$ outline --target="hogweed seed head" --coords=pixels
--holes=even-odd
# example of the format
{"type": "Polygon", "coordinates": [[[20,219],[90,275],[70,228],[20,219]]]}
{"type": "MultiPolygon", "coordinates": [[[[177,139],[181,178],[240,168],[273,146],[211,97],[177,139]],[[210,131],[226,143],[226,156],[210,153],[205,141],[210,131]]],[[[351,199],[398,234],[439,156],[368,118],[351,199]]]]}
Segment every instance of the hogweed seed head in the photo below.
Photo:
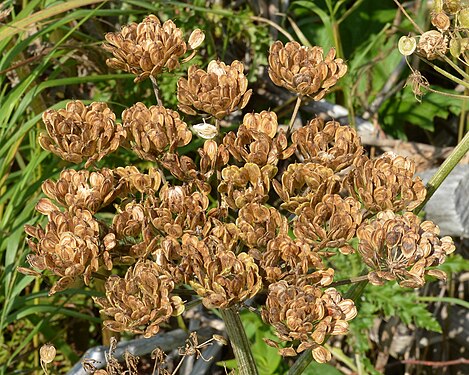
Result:
{"type": "MultiPolygon", "coordinates": [[[[177,28],[173,21],[168,20],[161,24],[160,20],[154,15],[149,15],[140,24],[132,23],[123,27],[120,32],[108,33],[104,36],[107,42],[103,46],[107,51],[111,52],[114,56],[106,61],[107,65],[115,69],[120,69],[137,75],[134,82],[139,82],[151,76],[156,77],[165,69],[171,71],[179,67],[179,61],[188,49],[183,37],[182,29],[177,28]]],[[[203,32],[197,28],[191,35],[189,39],[189,48],[194,49],[198,47],[203,42],[204,36],[203,32]]]]}
{"type": "Polygon", "coordinates": [[[208,63],[207,72],[192,65],[189,69],[187,78],[180,78],[177,85],[178,86],[177,95],[179,103],[178,108],[183,112],[194,116],[199,111],[212,115],[218,119],[222,118],[238,109],[244,108],[247,105],[253,90],[247,90],[248,81],[243,72],[244,68],[243,64],[236,60],[229,65],[215,60],[208,63]]]}
{"type": "Polygon", "coordinates": [[[48,134],[41,134],[39,138],[40,145],[45,149],[55,154],[64,160],[77,164],[86,159],[85,168],[98,161],[108,154],[116,150],[119,146],[124,134],[123,127],[119,124],[115,124],[116,116],[105,103],[95,102],[86,107],[80,100],[68,102],[65,109],[51,110],[44,112],[42,118],[48,134]]]}
{"type": "Polygon", "coordinates": [[[276,41],[270,46],[269,63],[269,75],[274,84],[285,88],[302,96],[308,96],[315,100],[321,100],[325,95],[347,71],[347,66],[343,60],[335,57],[336,51],[332,47],[325,57],[322,47],[305,47],[296,42],[289,42],[284,46],[282,42],[276,41]]]}
{"type": "Polygon", "coordinates": [[[381,285],[387,280],[398,280],[400,286],[405,287],[417,288],[423,286],[425,282],[424,275],[428,274],[441,279],[445,279],[445,274],[441,271],[427,268],[443,263],[446,256],[454,251],[455,247],[450,237],[439,238],[439,228],[433,223],[429,221],[421,222],[419,218],[411,212],[407,212],[402,215],[395,214],[391,211],[381,211],[375,218],[365,222],[358,228],[357,235],[359,242],[358,250],[363,260],[372,270],[368,276],[370,282],[376,285],[381,285]]]}

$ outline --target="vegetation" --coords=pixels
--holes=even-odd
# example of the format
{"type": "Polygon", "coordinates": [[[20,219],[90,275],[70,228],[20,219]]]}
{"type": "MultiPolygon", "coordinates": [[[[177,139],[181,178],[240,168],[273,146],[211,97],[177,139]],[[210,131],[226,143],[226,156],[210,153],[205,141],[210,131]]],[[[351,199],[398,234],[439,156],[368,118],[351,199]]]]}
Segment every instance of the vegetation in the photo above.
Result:
{"type": "Polygon", "coordinates": [[[455,291],[459,274],[469,268],[458,240],[440,236],[437,226],[421,218],[423,205],[469,149],[467,117],[467,11],[464,1],[415,2],[405,8],[396,1],[292,1],[286,9],[274,9],[275,2],[194,2],[101,1],[3,1],[0,16],[0,328],[0,373],[66,373],[90,347],[109,345],[107,367],[87,360],[84,365],[91,374],[190,373],[191,358],[203,357],[219,344],[218,359],[207,362],[220,374],[233,369],[241,374],[389,373],[403,365],[409,373],[430,373],[424,363],[465,365],[443,351],[426,357],[415,339],[401,353],[376,333],[378,322],[385,332],[402,327],[415,335],[446,337],[447,324],[434,306],[469,306],[455,291]],[[385,137],[428,144],[435,149],[458,144],[426,187],[414,172],[439,163],[438,159],[423,163],[389,153],[378,140],[385,137]],[[169,335],[180,328],[188,339],[168,350],[146,351],[140,359],[132,355],[120,358],[115,339],[169,335]],[[317,104],[323,97],[341,113],[329,119],[317,104]],[[213,322],[224,322],[226,329],[215,331],[213,322]],[[444,293],[436,293],[431,285],[440,285],[444,293]],[[231,346],[220,348],[228,338],[231,346]]]}

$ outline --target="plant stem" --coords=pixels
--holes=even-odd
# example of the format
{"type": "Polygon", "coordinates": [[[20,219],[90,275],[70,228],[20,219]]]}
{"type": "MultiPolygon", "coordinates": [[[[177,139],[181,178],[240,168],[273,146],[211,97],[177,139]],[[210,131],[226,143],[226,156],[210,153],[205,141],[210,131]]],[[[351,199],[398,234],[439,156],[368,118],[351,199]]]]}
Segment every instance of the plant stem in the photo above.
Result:
{"type": "Polygon", "coordinates": [[[154,91],[158,106],[163,106],[163,104],[160,97],[159,93],[159,89],[157,81],[155,77],[151,75],[150,74],[150,79],[152,83],[154,91]]]}
{"type": "Polygon", "coordinates": [[[352,284],[354,284],[363,281],[368,280],[368,276],[366,275],[360,275],[362,276],[352,277],[348,279],[339,280],[330,284],[329,287],[335,287],[343,285],[352,284]]]}
{"type": "Polygon", "coordinates": [[[272,21],[263,17],[255,16],[250,16],[250,19],[254,21],[261,22],[265,23],[277,30],[281,33],[290,41],[294,41],[296,39],[289,33],[283,28],[279,26],[279,25],[272,21]]]}
{"type": "Polygon", "coordinates": [[[440,167],[428,182],[426,186],[427,190],[427,194],[425,200],[414,210],[414,214],[418,214],[439,187],[441,184],[462,158],[469,150],[469,131],[464,137],[461,142],[457,145],[449,156],[443,163],[440,167]]]}
{"type": "Polygon", "coordinates": [[[258,373],[254,358],[251,351],[249,342],[248,340],[238,312],[235,308],[229,308],[227,309],[220,309],[220,312],[225,323],[228,335],[231,342],[232,348],[235,355],[238,367],[238,375],[257,375],[258,373]]]}
{"type": "Polygon", "coordinates": [[[457,77],[456,77],[445,70],[441,68],[427,60],[421,57],[421,59],[429,65],[436,71],[452,81],[465,87],[465,88],[469,88],[469,82],[468,82],[457,77]]]}
{"type": "Polygon", "coordinates": [[[300,355],[289,370],[287,374],[288,375],[299,375],[303,373],[306,368],[310,364],[313,359],[311,349],[307,349],[300,355]]]}
{"type": "Polygon", "coordinates": [[[335,358],[342,362],[347,366],[353,371],[356,373],[359,373],[359,369],[354,364],[352,359],[345,355],[341,349],[332,347],[327,344],[323,345],[332,353],[335,358]]]}
{"type": "Polygon", "coordinates": [[[302,97],[300,94],[297,98],[295,106],[293,111],[292,116],[290,120],[289,125],[287,132],[287,136],[290,134],[295,120],[298,113],[299,108],[301,104],[302,98],[302,97]]]}

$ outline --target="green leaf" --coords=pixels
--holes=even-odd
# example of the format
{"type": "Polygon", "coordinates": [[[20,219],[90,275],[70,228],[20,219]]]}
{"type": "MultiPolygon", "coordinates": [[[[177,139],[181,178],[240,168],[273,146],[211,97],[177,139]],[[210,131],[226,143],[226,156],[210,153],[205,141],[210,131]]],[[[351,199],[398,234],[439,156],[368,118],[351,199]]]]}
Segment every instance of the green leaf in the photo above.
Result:
{"type": "Polygon", "coordinates": [[[103,0],[70,0],[63,3],[58,4],[37,12],[24,18],[20,18],[1,28],[0,29],[0,42],[18,33],[28,29],[31,25],[48,19],[57,15],[76,8],[97,3],[103,2],[103,0]]]}
{"type": "Polygon", "coordinates": [[[387,101],[380,111],[380,116],[382,121],[389,133],[395,135],[398,128],[402,129],[405,124],[411,124],[422,128],[429,131],[434,131],[434,123],[433,119],[437,116],[441,118],[445,119],[449,116],[448,98],[442,95],[435,93],[429,93],[425,94],[420,104],[416,99],[410,87],[407,87],[398,95],[393,100],[387,101]]]}
{"type": "Polygon", "coordinates": [[[444,263],[438,266],[437,268],[447,273],[447,274],[456,273],[467,271],[469,270],[469,260],[465,259],[461,256],[461,255],[457,254],[456,255],[452,255],[447,257],[444,263]]]}

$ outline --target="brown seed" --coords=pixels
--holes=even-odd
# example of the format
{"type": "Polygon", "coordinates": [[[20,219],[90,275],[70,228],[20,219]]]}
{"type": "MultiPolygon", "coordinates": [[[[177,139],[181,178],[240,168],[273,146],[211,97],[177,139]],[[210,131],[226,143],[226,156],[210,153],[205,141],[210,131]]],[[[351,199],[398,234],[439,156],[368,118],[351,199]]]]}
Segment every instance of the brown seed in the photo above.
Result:
{"type": "Polygon", "coordinates": [[[40,349],[40,357],[41,361],[47,364],[51,363],[54,359],[56,355],[56,351],[55,347],[51,344],[44,344],[40,349]]]}

